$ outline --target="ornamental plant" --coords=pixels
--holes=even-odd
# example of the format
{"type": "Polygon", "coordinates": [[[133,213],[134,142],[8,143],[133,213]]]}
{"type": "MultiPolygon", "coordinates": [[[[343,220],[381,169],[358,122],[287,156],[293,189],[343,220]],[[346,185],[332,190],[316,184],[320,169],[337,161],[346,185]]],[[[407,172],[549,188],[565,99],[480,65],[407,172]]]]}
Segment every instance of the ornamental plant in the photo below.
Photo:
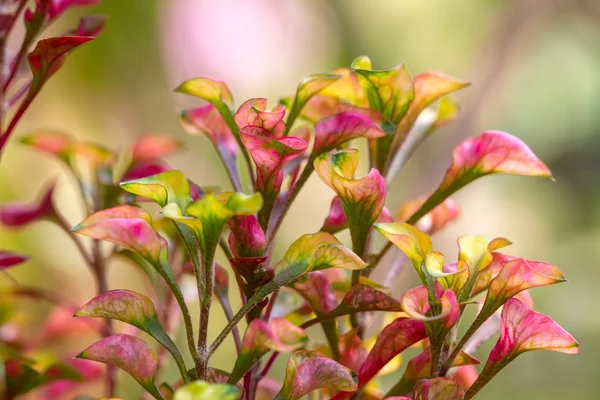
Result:
{"type": "MultiPolygon", "coordinates": [[[[61,324],[50,318],[45,328],[59,336],[87,333],[102,336],[73,358],[53,364],[41,363],[34,355],[45,340],[26,341],[18,335],[2,347],[9,399],[37,388],[57,398],[76,389],[80,379],[104,381],[107,397],[115,397],[116,367],[130,374],[152,399],[258,399],[295,400],[309,394],[321,399],[471,399],[510,362],[524,352],[543,349],[572,354],[579,352],[576,340],[549,317],[535,312],[528,289],[564,282],[565,278],[556,266],[504,253],[509,239],[468,236],[458,238],[458,258],[448,260],[436,250],[431,237],[460,215],[452,194],[481,177],[497,173],[549,177],[551,172],[522,141],[504,132],[490,131],[464,141],[453,151],[453,160],[440,184],[429,194],[399,206],[386,203],[386,190],[417,149],[438,128],[456,118],[459,106],[449,95],[469,84],[438,73],[423,73],[412,78],[403,64],[389,70],[373,70],[368,57],[357,58],[350,67],[308,77],[299,84],[296,93],[268,110],[267,99],[255,98],[235,105],[227,84],[204,77],[183,82],[175,91],[199,98],[199,107],[181,112],[182,126],[192,135],[207,136],[220,157],[229,181],[219,183],[224,191],[197,185],[161,159],[180,148],[179,142],[164,136],[145,136],[130,148],[117,152],[58,133],[45,132],[21,138],[22,143],[59,159],[78,184],[88,217],[72,228],[54,204],[51,184],[34,204],[11,203],[0,207],[0,222],[15,228],[43,219],[55,223],[69,234],[97,282],[98,295],[85,304],[75,306],[55,293],[16,286],[8,303],[21,296],[47,299],[62,311],[61,324]],[[331,209],[318,233],[300,232],[280,260],[272,256],[280,228],[299,193],[313,174],[323,182],[323,192],[331,194],[331,209]],[[145,273],[148,289],[143,295],[122,287],[108,289],[106,282],[106,262],[112,257],[124,257],[145,273]],[[390,294],[392,279],[407,265],[421,284],[397,298],[390,294]],[[237,356],[226,371],[211,367],[211,359],[226,340],[232,340],[237,356]],[[500,336],[481,369],[474,352],[499,330],[500,336]],[[214,302],[228,318],[215,340],[209,342],[208,327],[214,327],[214,302]],[[366,175],[357,174],[361,152],[351,146],[366,140],[365,158],[371,169],[366,175]],[[272,367],[278,356],[288,358],[283,382],[272,378],[272,367]],[[397,356],[412,346],[420,351],[401,368],[397,356]],[[176,380],[166,380],[162,373],[167,364],[175,365],[180,375],[176,380]],[[389,269],[384,283],[369,279],[375,268],[389,269]],[[396,383],[389,387],[380,386],[378,377],[393,373],[396,383]],[[335,235],[348,228],[352,244],[346,247],[335,235]],[[234,311],[229,299],[240,296],[243,305],[234,311]],[[215,262],[219,252],[229,261],[226,266],[215,262]],[[475,319],[467,318],[466,308],[478,309],[475,319]],[[377,250],[375,237],[380,236],[388,243],[377,250]],[[174,338],[181,329],[186,340],[178,344],[174,338]],[[387,253],[395,253],[391,265],[383,263],[387,253]],[[108,365],[99,371],[95,362],[108,365]]],[[[3,269],[19,264],[25,257],[6,252],[0,259],[3,269]]],[[[8,312],[2,323],[19,328],[8,312]]]]}

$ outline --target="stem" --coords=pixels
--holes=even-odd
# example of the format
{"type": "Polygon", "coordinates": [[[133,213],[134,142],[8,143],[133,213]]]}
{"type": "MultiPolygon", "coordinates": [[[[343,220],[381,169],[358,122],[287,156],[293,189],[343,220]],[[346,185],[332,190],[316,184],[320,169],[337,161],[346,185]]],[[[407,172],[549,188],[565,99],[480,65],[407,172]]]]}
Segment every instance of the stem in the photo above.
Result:
{"type": "Polygon", "coordinates": [[[271,356],[267,362],[260,375],[261,378],[264,378],[268,373],[270,369],[274,363],[279,354],[279,352],[273,352],[271,356]]]}
{"type": "Polygon", "coordinates": [[[283,209],[271,231],[268,235],[269,236],[268,243],[267,247],[269,247],[281,225],[281,224],[295,199],[306,182],[312,173],[314,169],[312,161],[314,158],[310,157],[300,176],[291,190],[290,195],[283,209]]]}
{"type": "MultiPolygon", "coordinates": [[[[230,302],[226,294],[222,294],[216,291],[217,298],[223,310],[228,322],[230,322],[233,318],[233,314],[230,302]]],[[[241,350],[241,340],[239,330],[237,326],[235,326],[232,331],[232,335],[235,343],[236,351],[239,354],[241,350]]]]}
{"type": "Polygon", "coordinates": [[[331,349],[332,359],[339,362],[341,358],[341,355],[339,349],[339,339],[337,329],[336,320],[330,320],[328,321],[323,321],[322,326],[328,342],[330,349],[331,349]]]}
{"type": "Polygon", "coordinates": [[[268,323],[270,320],[273,309],[280,290],[276,290],[272,295],[269,301],[263,317],[263,320],[268,323]]]}
{"type": "Polygon", "coordinates": [[[205,250],[202,255],[201,264],[204,281],[204,292],[200,293],[201,288],[199,284],[199,295],[201,295],[200,318],[198,344],[198,352],[200,359],[198,374],[198,379],[205,380],[207,372],[209,355],[208,350],[208,329],[210,310],[212,304],[212,300],[214,283],[214,257],[216,249],[216,243],[215,246],[206,246],[205,250]]]}
{"type": "Polygon", "coordinates": [[[454,346],[453,350],[448,357],[442,367],[441,372],[445,373],[452,365],[454,361],[464,347],[468,341],[473,335],[489,317],[489,315],[483,315],[480,311],[480,313],[473,322],[459,342],[454,346]]]}
{"type": "MultiPolygon", "coordinates": [[[[93,271],[95,275],[98,296],[99,295],[108,291],[108,286],[106,278],[106,266],[104,257],[102,256],[101,247],[101,242],[98,240],[93,240],[93,271]]],[[[114,397],[116,386],[116,368],[113,366],[107,365],[106,382],[106,397],[110,398],[114,397]]],[[[103,333],[103,337],[107,337],[114,334],[114,329],[112,319],[106,319],[105,329],[103,333]]]]}
{"type": "Polygon", "coordinates": [[[32,82],[30,79],[29,82],[28,82],[21,87],[10,99],[7,106],[11,107],[17,103],[22,97],[22,96],[28,92],[31,86],[32,82]]]}

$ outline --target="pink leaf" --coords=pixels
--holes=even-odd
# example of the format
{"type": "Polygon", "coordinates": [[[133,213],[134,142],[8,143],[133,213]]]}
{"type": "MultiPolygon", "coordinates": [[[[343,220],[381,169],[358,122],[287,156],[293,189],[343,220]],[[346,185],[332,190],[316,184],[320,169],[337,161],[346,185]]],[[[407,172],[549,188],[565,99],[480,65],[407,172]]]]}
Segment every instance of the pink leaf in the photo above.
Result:
{"type": "Polygon", "coordinates": [[[290,352],[298,349],[304,346],[309,338],[303,330],[285,319],[277,318],[273,318],[269,324],[260,319],[256,319],[251,322],[247,329],[243,339],[241,351],[237,359],[228,383],[234,384],[264,355],[269,351],[284,352],[290,352]]]}
{"type": "Polygon", "coordinates": [[[579,352],[579,344],[570,334],[549,317],[531,310],[520,301],[515,299],[509,299],[503,307],[502,313],[500,338],[492,350],[485,366],[480,375],[480,379],[484,379],[484,383],[488,381],[520,354],[534,350],[550,350],[568,354],[575,354],[579,352]]]}
{"type": "Polygon", "coordinates": [[[24,203],[18,202],[6,204],[0,206],[0,223],[8,227],[21,227],[33,222],[45,219],[51,219],[56,215],[52,200],[55,186],[53,182],[45,191],[38,202],[32,203],[24,203]]]}
{"type": "Polygon", "coordinates": [[[268,100],[264,98],[254,98],[248,100],[241,105],[234,116],[235,121],[239,128],[242,129],[248,126],[257,126],[263,128],[272,133],[274,137],[278,138],[282,137],[285,130],[285,124],[283,121],[286,111],[285,105],[278,104],[272,111],[266,111],[266,108],[268,100]]]}
{"type": "Polygon", "coordinates": [[[364,246],[372,225],[377,219],[383,210],[387,188],[385,182],[378,170],[372,168],[365,178],[358,179],[352,179],[358,166],[359,156],[358,151],[354,149],[348,149],[321,154],[314,160],[314,167],[321,180],[334,190],[340,199],[344,211],[347,218],[354,248],[360,253],[360,248],[364,246]]]}
{"type": "MultiPolygon", "coordinates": [[[[448,198],[428,213],[419,219],[414,225],[420,230],[430,235],[432,235],[441,230],[447,225],[458,217],[460,213],[460,210],[457,203],[453,200],[448,198]]],[[[415,212],[419,210],[426,199],[424,197],[416,200],[407,202],[402,204],[397,214],[398,221],[404,222],[408,220],[415,212]]]]}
{"type": "Polygon", "coordinates": [[[124,205],[126,206],[117,206],[106,210],[100,211],[86,218],[71,231],[97,239],[110,241],[130,250],[135,251],[152,262],[157,263],[160,257],[166,254],[167,242],[154,230],[150,224],[152,220],[149,214],[140,208],[124,205]]]}
{"type": "Polygon", "coordinates": [[[330,151],[351,140],[362,137],[369,139],[373,139],[384,136],[385,132],[380,129],[375,123],[368,118],[359,114],[347,112],[342,112],[333,116],[323,119],[316,124],[315,129],[315,142],[313,150],[314,155],[330,151]]]}
{"type": "Polygon", "coordinates": [[[155,135],[146,135],[136,141],[132,149],[132,159],[137,162],[142,161],[160,158],[173,154],[181,149],[181,143],[173,138],[171,137],[155,135]]]}
{"type": "Polygon", "coordinates": [[[495,278],[491,280],[485,302],[482,311],[486,314],[494,311],[512,297],[524,290],[536,287],[549,285],[564,282],[565,278],[559,269],[553,265],[541,262],[529,261],[521,259],[514,259],[506,264],[495,278]]]}
{"type": "Polygon", "coordinates": [[[337,302],[336,296],[333,288],[325,272],[321,271],[315,271],[295,282],[290,286],[295,290],[309,303],[313,311],[318,315],[327,314],[336,308],[337,302]]]}
{"type": "Polygon", "coordinates": [[[100,340],[90,346],[76,357],[80,358],[95,361],[120,368],[130,374],[143,387],[152,394],[157,394],[158,391],[153,382],[158,364],[157,357],[153,350],[141,339],[125,334],[116,334],[100,340]]]}
{"type": "Polygon", "coordinates": [[[30,258],[27,256],[21,255],[4,250],[0,250],[0,270],[5,270],[25,262],[30,258]]]}
{"type": "Polygon", "coordinates": [[[401,311],[402,309],[400,302],[393,298],[367,285],[359,283],[351,288],[346,294],[337,308],[330,313],[334,315],[344,315],[357,312],[374,311],[401,311]]]}
{"type": "Polygon", "coordinates": [[[340,361],[342,365],[354,371],[358,371],[368,356],[368,352],[358,335],[357,329],[353,329],[340,337],[339,342],[339,350],[341,357],[340,361]]]}
{"type": "MultiPolygon", "coordinates": [[[[412,345],[426,338],[427,336],[424,324],[420,321],[403,318],[398,318],[384,328],[378,336],[375,344],[359,371],[359,378],[358,389],[363,387],[390,361],[396,356],[412,345]]],[[[354,393],[346,391],[335,396],[332,400],[342,400],[351,397],[354,393]]]]}
{"type": "Polygon", "coordinates": [[[286,370],[286,375],[283,387],[278,395],[277,399],[297,400],[309,392],[323,388],[327,388],[346,391],[353,391],[357,390],[357,379],[355,373],[333,360],[315,351],[296,351],[290,358],[286,370]]]}
{"type": "Polygon", "coordinates": [[[101,15],[89,15],[81,18],[79,23],[77,27],[71,34],[78,36],[85,36],[96,37],[104,28],[106,21],[106,17],[101,15]]]}
{"type": "MultiPolygon", "coordinates": [[[[340,199],[337,195],[332,201],[329,214],[326,219],[321,230],[330,233],[335,233],[345,229],[348,227],[348,222],[340,199]]],[[[376,221],[378,223],[386,223],[393,222],[393,218],[389,210],[384,206],[379,216],[376,221]]]]}
{"type": "Polygon", "coordinates": [[[74,6],[82,6],[93,5],[97,4],[100,0],[50,0],[49,15],[50,19],[56,19],[57,17],[68,9],[74,6]]]}
{"type": "Polygon", "coordinates": [[[462,400],[464,396],[463,388],[457,383],[447,378],[436,378],[432,379],[425,379],[418,382],[415,386],[413,394],[413,400],[462,400]]]}

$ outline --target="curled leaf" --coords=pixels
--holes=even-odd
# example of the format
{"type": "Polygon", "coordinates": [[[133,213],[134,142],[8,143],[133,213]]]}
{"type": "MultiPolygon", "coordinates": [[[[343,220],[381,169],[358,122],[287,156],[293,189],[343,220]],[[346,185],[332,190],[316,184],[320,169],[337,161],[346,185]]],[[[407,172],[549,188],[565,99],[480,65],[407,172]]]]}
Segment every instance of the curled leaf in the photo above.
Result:
{"type": "Polygon", "coordinates": [[[316,74],[308,77],[301,81],[297,88],[297,90],[286,123],[286,135],[293,126],[295,120],[301,113],[304,107],[311,98],[332,84],[340,78],[340,75],[329,74],[316,74]]]}
{"type": "Polygon", "coordinates": [[[283,121],[286,111],[285,106],[281,104],[277,105],[272,111],[266,111],[266,108],[268,100],[264,98],[254,98],[246,101],[240,106],[234,117],[236,123],[240,129],[250,126],[260,127],[270,132],[276,138],[282,137],[285,130],[285,124],[283,121]]]}
{"type": "Polygon", "coordinates": [[[428,106],[443,96],[470,85],[469,83],[460,81],[437,72],[428,72],[417,75],[413,80],[414,86],[414,99],[411,103],[405,115],[400,122],[398,128],[398,132],[407,133],[421,112],[428,106]]]}
{"type": "Polygon", "coordinates": [[[333,116],[320,120],[315,127],[315,142],[313,150],[313,154],[319,154],[330,151],[351,140],[361,137],[369,139],[373,139],[384,136],[385,132],[380,129],[377,124],[367,117],[359,114],[348,112],[341,112],[333,116]]]}
{"type": "MultiPolygon", "coordinates": [[[[358,77],[361,84],[366,92],[370,107],[375,110],[381,113],[390,121],[395,125],[399,122],[406,113],[415,95],[412,80],[404,64],[399,65],[393,69],[381,71],[376,71],[368,69],[354,68],[362,63],[354,63],[353,68],[358,77]]],[[[368,66],[364,64],[360,66],[368,66]]]]}
{"type": "Polygon", "coordinates": [[[432,242],[430,237],[425,233],[413,226],[405,223],[379,223],[374,225],[374,228],[401,250],[409,259],[423,282],[425,282],[425,277],[421,267],[425,260],[426,255],[432,250],[432,242]]]}
{"type": "Polygon", "coordinates": [[[125,334],[116,334],[100,340],[90,346],[76,357],[99,362],[119,368],[125,371],[133,377],[146,390],[158,398],[163,397],[159,394],[154,382],[154,377],[156,373],[158,364],[156,355],[152,349],[141,339],[125,334]]]}
{"type": "Polygon", "coordinates": [[[359,156],[358,151],[354,149],[328,152],[317,157],[314,162],[315,169],[322,181],[334,190],[340,199],[344,211],[347,218],[354,248],[360,253],[364,246],[372,225],[377,219],[383,210],[386,193],[386,185],[381,175],[376,169],[372,169],[365,177],[356,180],[352,178],[358,166],[359,156]]]}
{"type": "Polygon", "coordinates": [[[290,352],[298,349],[304,346],[309,338],[303,330],[285,319],[277,318],[273,318],[269,324],[262,320],[258,319],[253,320],[248,327],[244,336],[241,351],[237,359],[228,383],[235,383],[263,356],[269,351],[284,352],[290,352]]]}
{"type": "Polygon", "coordinates": [[[232,95],[226,83],[208,78],[202,77],[189,80],[181,84],[176,90],[178,92],[198,97],[207,101],[215,105],[223,104],[229,107],[233,106],[233,100],[232,95]]]}
{"type": "Polygon", "coordinates": [[[323,388],[327,388],[345,391],[353,391],[357,389],[357,380],[356,375],[352,371],[333,360],[317,352],[311,351],[296,351],[289,359],[286,370],[286,375],[282,389],[276,397],[275,400],[296,400],[310,392],[323,388]]]}
{"type": "Polygon", "coordinates": [[[190,188],[187,180],[181,171],[177,170],[173,170],[147,177],[123,182],[120,185],[123,190],[142,197],[150,198],[163,207],[170,203],[176,203],[181,207],[186,207],[191,203],[190,188]]]}
{"type": "Polygon", "coordinates": [[[265,201],[265,205],[259,215],[263,229],[266,229],[269,217],[279,194],[283,180],[283,167],[289,162],[300,155],[306,149],[307,145],[305,141],[297,137],[292,136],[279,138],[273,137],[271,133],[264,128],[252,126],[247,126],[242,129],[240,133],[242,142],[250,154],[257,168],[257,173],[256,188],[262,194],[265,201]]]}

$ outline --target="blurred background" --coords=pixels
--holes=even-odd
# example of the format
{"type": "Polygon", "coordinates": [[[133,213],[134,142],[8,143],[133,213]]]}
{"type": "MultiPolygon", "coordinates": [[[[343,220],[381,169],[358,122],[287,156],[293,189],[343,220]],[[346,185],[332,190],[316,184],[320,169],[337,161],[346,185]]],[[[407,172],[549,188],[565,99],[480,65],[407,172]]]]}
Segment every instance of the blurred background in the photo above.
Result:
{"type": "MultiPolygon", "coordinates": [[[[524,355],[503,371],[479,396],[486,399],[522,399],[597,398],[600,387],[597,361],[600,354],[600,101],[600,3],[596,0],[473,0],[451,1],[442,0],[250,1],[218,0],[103,0],[98,7],[73,11],[50,31],[61,32],[76,22],[80,14],[97,13],[109,16],[104,32],[93,42],[76,51],[34,103],[16,135],[47,129],[58,130],[112,147],[128,145],[143,133],[156,132],[176,137],[185,143],[186,151],[168,160],[200,185],[220,185],[227,178],[207,138],[188,136],[179,125],[179,110],[200,103],[172,91],[181,81],[201,75],[227,81],[238,104],[250,97],[268,97],[272,106],[283,96],[292,94],[303,76],[346,66],[358,55],[369,55],[375,69],[387,69],[404,61],[412,75],[433,69],[474,83],[457,95],[461,103],[461,118],[438,131],[419,151],[390,188],[386,206],[394,212],[404,200],[412,199],[436,188],[451,160],[451,149],[465,138],[492,129],[507,131],[524,140],[550,166],[556,180],[495,176],[480,180],[455,195],[463,211],[460,219],[434,238],[435,246],[453,260],[457,251],[455,239],[462,234],[477,234],[508,237],[514,243],[507,252],[534,260],[543,260],[557,265],[569,279],[565,284],[531,291],[538,311],[550,315],[581,342],[581,354],[573,357],[544,351],[524,355]]],[[[0,230],[1,246],[33,257],[12,275],[22,283],[57,288],[79,305],[94,295],[94,284],[71,242],[53,226],[43,222],[19,231],[0,230]]],[[[19,146],[15,136],[0,165],[0,202],[33,199],[48,181],[57,180],[57,203],[74,225],[84,216],[71,180],[54,160],[19,146]]],[[[332,192],[314,176],[297,201],[283,227],[278,252],[282,253],[297,236],[318,230],[328,210],[332,192]]],[[[138,272],[128,265],[115,262],[110,265],[109,278],[111,288],[140,288],[138,272]]],[[[234,346],[223,346],[211,365],[230,370],[234,346]]],[[[396,294],[416,284],[412,271],[405,271],[391,287],[396,294]]],[[[127,400],[139,394],[136,384],[122,373],[125,384],[120,395],[127,400]]],[[[210,336],[217,336],[224,318],[217,307],[210,336]]],[[[47,310],[31,306],[26,317],[34,321],[47,310]]],[[[281,376],[286,360],[282,356],[274,370],[281,376]]],[[[84,338],[73,351],[91,341],[84,338]]],[[[484,361],[489,347],[478,355],[484,361]]]]}

